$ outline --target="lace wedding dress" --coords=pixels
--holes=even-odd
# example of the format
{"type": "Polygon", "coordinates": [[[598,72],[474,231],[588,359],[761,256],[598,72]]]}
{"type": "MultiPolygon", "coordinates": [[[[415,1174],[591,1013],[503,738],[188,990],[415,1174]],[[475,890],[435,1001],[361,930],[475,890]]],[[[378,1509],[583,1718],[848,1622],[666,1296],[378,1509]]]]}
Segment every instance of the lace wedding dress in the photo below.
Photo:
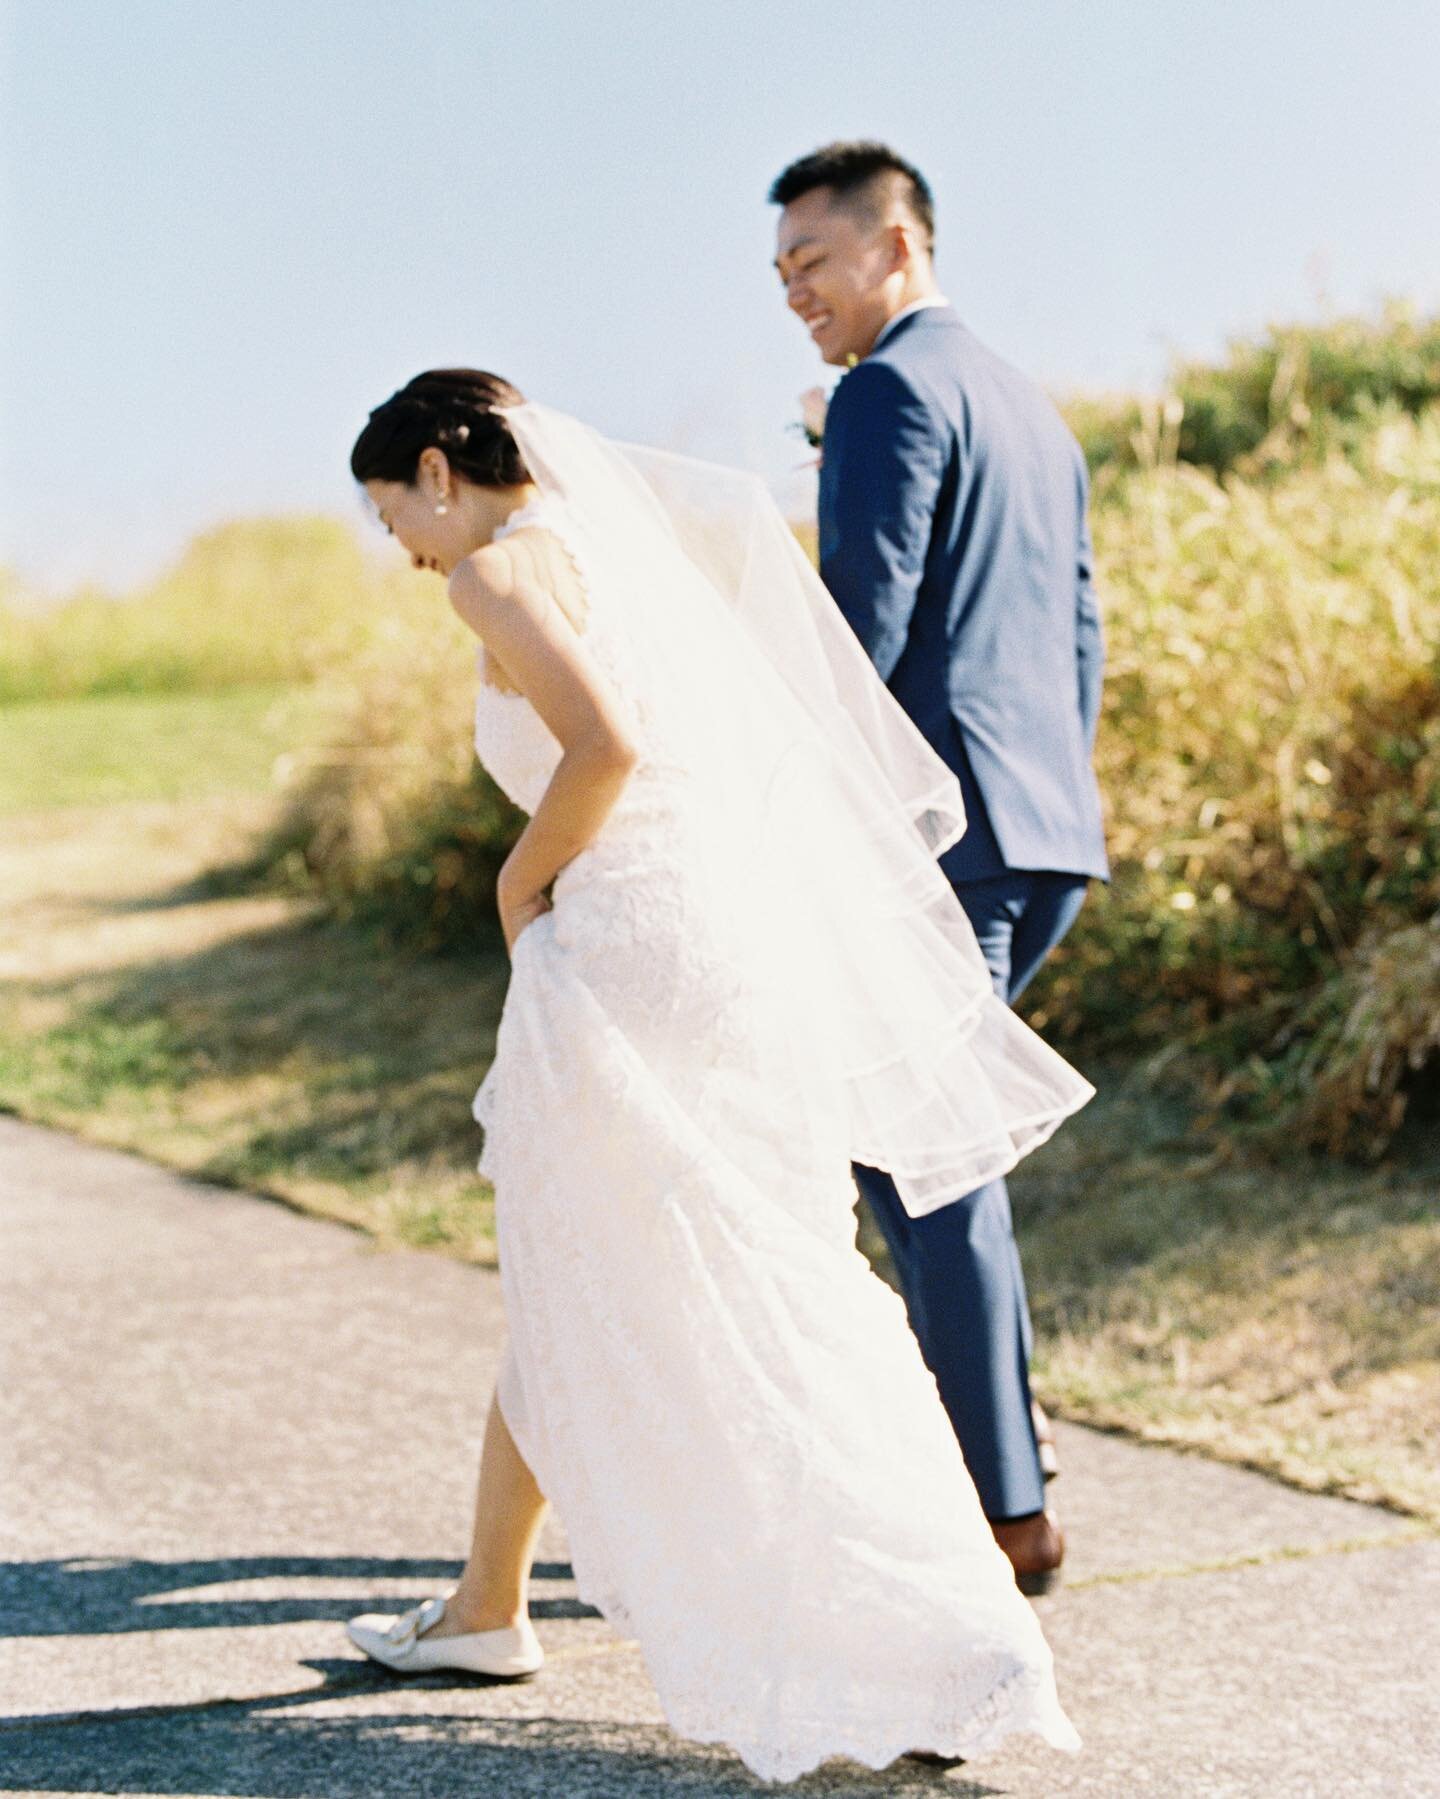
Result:
{"type": "MultiPolygon", "coordinates": [[[[595,559],[582,520],[549,495],[511,516],[503,532],[543,528],[566,550],[588,596],[585,643],[633,717],[642,758],[600,835],[554,882],[553,907],[519,936],[493,1064],[474,1102],[485,1133],[481,1170],[495,1185],[501,1272],[510,1333],[498,1399],[515,1441],[566,1525],[581,1597],[639,1645],[670,1724],[688,1739],[728,1745],[762,1778],[793,1779],[836,1754],[878,1769],[912,1748],[972,1757],[1021,1730],[1068,1748],[1078,1741],[1056,1698],[1049,1649],[986,1522],[900,1299],[874,1275],[856,1246],[848,1143],[813,1103],[750,972],[708,825],[689,782],[680,720],[655,681],[627,617],[616,569],[595,559]]],[[[480,682],[475,739],[481,761],[514,802],[533,812],[560,758],[560,748],[525,698],[480,682]]]]}

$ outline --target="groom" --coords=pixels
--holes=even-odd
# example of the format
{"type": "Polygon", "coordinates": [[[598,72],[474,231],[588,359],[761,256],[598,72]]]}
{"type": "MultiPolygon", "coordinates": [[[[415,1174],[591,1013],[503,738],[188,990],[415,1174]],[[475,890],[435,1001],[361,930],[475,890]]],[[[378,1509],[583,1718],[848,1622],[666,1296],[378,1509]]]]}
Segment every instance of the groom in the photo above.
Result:
{"type": "MultiPolygon", "coordinates": [[[[833,143],[793,163],[773,183],[768,199],[781,207],[776,264],[788,300],[827,363],[850,368],[833,393],[825,426],[819,497],[821,575],[892,692],[960,782],[969,826],[941,863],[972,923],[998,993],[1012,1003],[1077,917],[1089,878],[1107,876],[1099,797],[1091,765],[1104,652],[1090,572],[1086,467],[1079,447],[1042,391],[976,341],[939,291],[932,268],[933,198],[922,175],[882,143],[833,143]]],[[[1044,1591],[1064,1557],[1059,1524],[1047,1509],[1028,1376],[1031,1325],[1003,1179],[922,1219],[909,1218],[887,1174],[858,1167],[857,1180],[889,1245],[915,1331],[993,1528],[1025,1591],[1044,1591]]]]}

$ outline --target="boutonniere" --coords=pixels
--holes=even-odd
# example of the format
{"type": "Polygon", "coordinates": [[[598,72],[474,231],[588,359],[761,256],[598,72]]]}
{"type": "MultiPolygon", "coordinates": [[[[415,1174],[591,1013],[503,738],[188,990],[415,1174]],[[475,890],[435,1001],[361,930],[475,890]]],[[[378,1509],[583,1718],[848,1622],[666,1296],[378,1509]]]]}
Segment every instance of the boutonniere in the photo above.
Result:
{"type": "Polygon", "coordinates": [[[816,386],[803,393],[800,397],[801,418],[791,425],[790,429],[803,437],[812,449],[819,450],[822,446],[825,420],[828,407],[828,394],[824,388],[816,386]]]}
{"type": "MultiPolygon", "coordinates": [[[[788,427],[790,431],[803,437],[809,446],[816,451],[822,451],[824,431],[830,397],[834,390],[817,386],[805,391],[800,397],[801,416],[788,427]]],[[[852,353],[847,357],[845,373],[849,373],[858,364],[859,358],[852,353]]],[[[817,455],[814,463],[805,466],[818,466],[822,458],[817,455]]]]}

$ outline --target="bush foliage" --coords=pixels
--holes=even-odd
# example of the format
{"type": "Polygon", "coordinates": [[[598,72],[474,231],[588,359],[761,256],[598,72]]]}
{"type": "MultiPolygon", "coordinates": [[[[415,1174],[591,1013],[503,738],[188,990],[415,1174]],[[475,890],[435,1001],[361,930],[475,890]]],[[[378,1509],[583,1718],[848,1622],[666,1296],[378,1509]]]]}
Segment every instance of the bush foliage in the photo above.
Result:
{"type": "Polygon", "coordinates": [[[417,580],[406,604],[394,606],[330,683],[333,722],[326,747],[297,769],[281,823],[267,853],[271,864],[324,894],[338,914],[372,920],[393,938],[431,950],[462,949],[495,932],[494,886],[500,863],[525,822],[478,765],[473,750],[474,642],[448,606],[442,585],[432,576],[417,580]]]}
{"type": "Polygon", "coordinates": [[[1038,994],[1041,1013],[1065,1038],[1121,1046],[1197,1043],[1224,1099],[1248,1099],[1330,1146],[1381,1148],[1400,1119],[1411,1078],[1435,1045],[1412,1017],[1425,1007],[1411,996],[1440,899],[1440,407],[1414,418],[1388,407],[1350,451],[1259,478],[1226,477],[1185,465],[1100,472],[1092,515],[1106,596],[1110,664],[1097,764],[1109,808],[1114,885],[1089,906],[1038,994]]]}
{"type": "Polygon", "coordinates": [[[1085,448],[1092,468],[1149,467],[1180,461],[1208,468],[1213,474],[1283,472],[1301,458],[1320,459],[1362,447],[1376,419],[1387,411],[1417,415],[1440,399],[1440,315],[1424,318],[1403,304],[1392,303],[1379,318],[1349,317],[1323,325],[1276,326],[1256,339],[1235,339],[1222,362],[1180,361],[1172,371],[1167,393],[1153,398],[1076,399],[1066,407],[1070,421],[1085,448]]]}

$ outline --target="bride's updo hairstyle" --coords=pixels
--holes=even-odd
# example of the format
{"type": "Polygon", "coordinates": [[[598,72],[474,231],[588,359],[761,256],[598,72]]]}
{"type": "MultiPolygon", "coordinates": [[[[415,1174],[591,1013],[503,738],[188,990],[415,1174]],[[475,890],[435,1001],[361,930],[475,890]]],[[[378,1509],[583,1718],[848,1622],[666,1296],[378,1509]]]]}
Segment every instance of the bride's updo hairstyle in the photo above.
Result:
{"type": "Polygon", "coordinates": [[[479,487],[520,486],[531,479],[510,431],[495,409],[523,404],[525,398],[514,385],[493,373],[464,368],[426,371],[417,376],[371,412],[351,451],[350,466],[357,483],[378,479],[414,485],[421,453],[431,445],[443,451],[452,469],[479,487]]]}

